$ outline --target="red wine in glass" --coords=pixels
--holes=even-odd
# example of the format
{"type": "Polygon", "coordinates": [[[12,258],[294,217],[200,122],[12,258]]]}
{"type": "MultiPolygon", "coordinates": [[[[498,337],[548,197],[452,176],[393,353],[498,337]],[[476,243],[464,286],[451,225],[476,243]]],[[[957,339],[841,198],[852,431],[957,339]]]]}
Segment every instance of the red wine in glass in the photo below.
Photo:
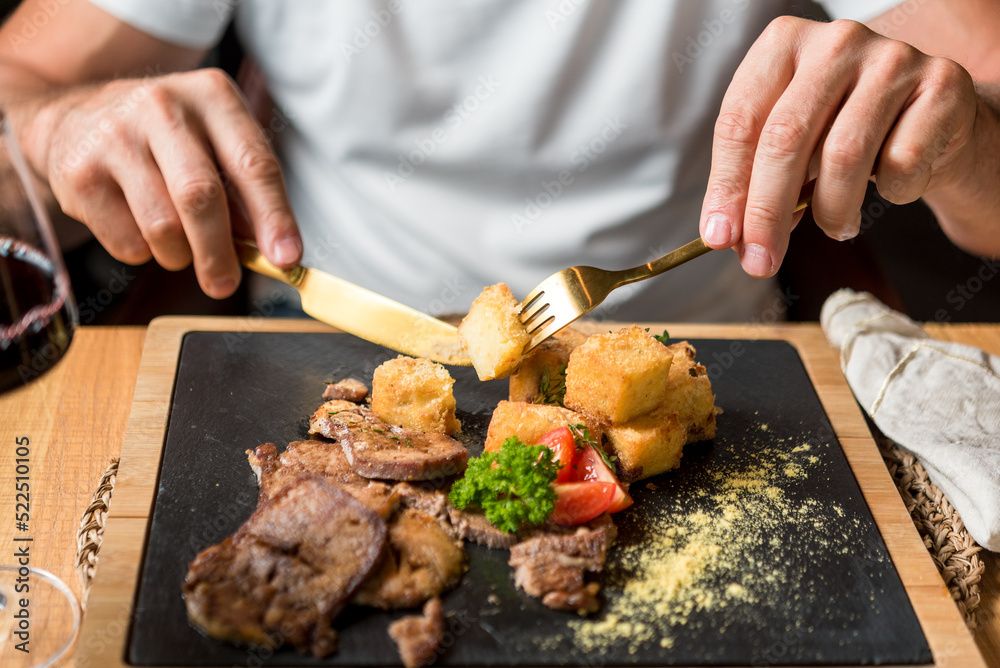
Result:
{"type": "Polygon", "coordinates": [[[58,362],[68,349],[73,333],[75,318],[68,288],[63,278],[45,254],[15,239],[0,237],[0,286],[3,292],[3,299],[0,303],[0,392],[7,391],[37,378],[58,362]]]}

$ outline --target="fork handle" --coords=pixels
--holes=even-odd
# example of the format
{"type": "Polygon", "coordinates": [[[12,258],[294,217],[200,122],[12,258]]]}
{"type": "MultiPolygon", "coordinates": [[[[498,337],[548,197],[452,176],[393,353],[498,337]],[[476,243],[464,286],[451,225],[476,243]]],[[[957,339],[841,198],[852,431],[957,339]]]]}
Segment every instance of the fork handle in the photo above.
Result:
{"type": "MultiPolygon", "coordinates": [[[[646,264],[630,269],[621,271],[621,277],[616,287],[658,275],[707,253],[713,249],[707,246],[700,237],[669,253],[646,264]]],[[[816,183],[815,178],[805,184],[800,191],[799,200],[792,212],[799,212],[808,207],[812,200],[816,183]]]]}
{"type": "Polygon", "coordinates": [[[236,238],[234,242],[238,257],[243,266],[255,272],[281,281],[294,287],[298,287],[302,282],[305,270],[301,265],[288,270],[284,270],[274,265],[264,257],[256,244],[252,241],[236,238]]]}

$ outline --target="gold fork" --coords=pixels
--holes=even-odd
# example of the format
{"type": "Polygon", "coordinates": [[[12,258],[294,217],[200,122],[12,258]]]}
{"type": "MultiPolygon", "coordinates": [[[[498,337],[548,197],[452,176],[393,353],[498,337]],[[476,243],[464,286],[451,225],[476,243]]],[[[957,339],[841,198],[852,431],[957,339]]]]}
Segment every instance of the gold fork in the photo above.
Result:
{"type": "MultiPolygon", "coordinates": [[[[574,266],[557,272],[544,280],[530,292],[520,304],[520,320],[525,326],[531,339],[526,352],[533,349],[550,336],[600,305],[613,290],[621,286],[656,276],[713,250],[699,238],[655,260],[633,268],[622,270],[605,270],[589,266],[574,266]]],[[[811,202],[816,181],[812,180],[802,187],[795,212],[805,209],[811,202]]]]}

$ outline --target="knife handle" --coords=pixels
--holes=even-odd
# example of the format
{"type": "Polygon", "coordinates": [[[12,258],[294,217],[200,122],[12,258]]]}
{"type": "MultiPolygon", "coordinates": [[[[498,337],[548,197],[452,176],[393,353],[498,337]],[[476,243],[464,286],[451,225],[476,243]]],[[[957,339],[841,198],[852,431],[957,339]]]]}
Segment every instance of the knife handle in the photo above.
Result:
{"type": "Polygon", "coordinates": [[[251,241],[240,239],[234,239],[236,250],[240,261],[243,266],[255,272],[281,281],[294,287],[298,287],[304,278],[305,268],[299,265],[288,270],[284,270],[276,266],[264,257],[255,243],[251,241]]]}

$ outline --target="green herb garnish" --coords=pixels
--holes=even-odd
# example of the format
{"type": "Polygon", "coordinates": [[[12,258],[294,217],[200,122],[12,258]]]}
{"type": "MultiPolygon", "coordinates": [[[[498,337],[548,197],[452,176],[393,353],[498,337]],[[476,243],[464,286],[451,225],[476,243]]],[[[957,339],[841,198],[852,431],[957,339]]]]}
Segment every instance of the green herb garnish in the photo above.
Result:
{"type": "Polygon", "coordinates": [[[664,345],[668,345],[669,335],[668,331],[665,329],[662,334],[658,335],[653,335],[653,337],[664,345]]]}
{"type": "Polygon", "coordinates": [[[568,425],[574,438],[578,450],[581,450],[589,445],[597,448],[599,445],[597,441],[590,436],[588,427],[583,424],[568,425]]]}
{"type": "Polygon", "coordinates": [[[617,457],[604,451],[599,442],[590,435],[587,426],[583,424],[568,425],[576,442],[577,449],[581,450],[587,447],[593,447],[596,452],[600,455],[605,464],[612,472],[617,474],[616,465],[617,457]]]}
{"type": "Polygon", "coordinates": [[[482,509],[488,521],[500,530],[510,533],[517,531],[523,524],[537,525],[546,521],[554,510],[556,495],[552,485],[560,466],[552,460],[552,451],[544,445],[529,446],[515,437],[509,437],[498,452],[485,452],[481,457],[469,459],[464,477],[454,483],[449,495],[450,502],[460,510],[472,505],[482,509]]]}
{"type": "Polygon", "coordinates": [[[563,364],[558,367],[554,373],[550,371],[549,367],[544,367],[539,384],[539,392],[537,396],[532,399],[532,403],[539,404],[547,404],[563,406],[566,390],[566,374],[567,364],[563,364]]]}

